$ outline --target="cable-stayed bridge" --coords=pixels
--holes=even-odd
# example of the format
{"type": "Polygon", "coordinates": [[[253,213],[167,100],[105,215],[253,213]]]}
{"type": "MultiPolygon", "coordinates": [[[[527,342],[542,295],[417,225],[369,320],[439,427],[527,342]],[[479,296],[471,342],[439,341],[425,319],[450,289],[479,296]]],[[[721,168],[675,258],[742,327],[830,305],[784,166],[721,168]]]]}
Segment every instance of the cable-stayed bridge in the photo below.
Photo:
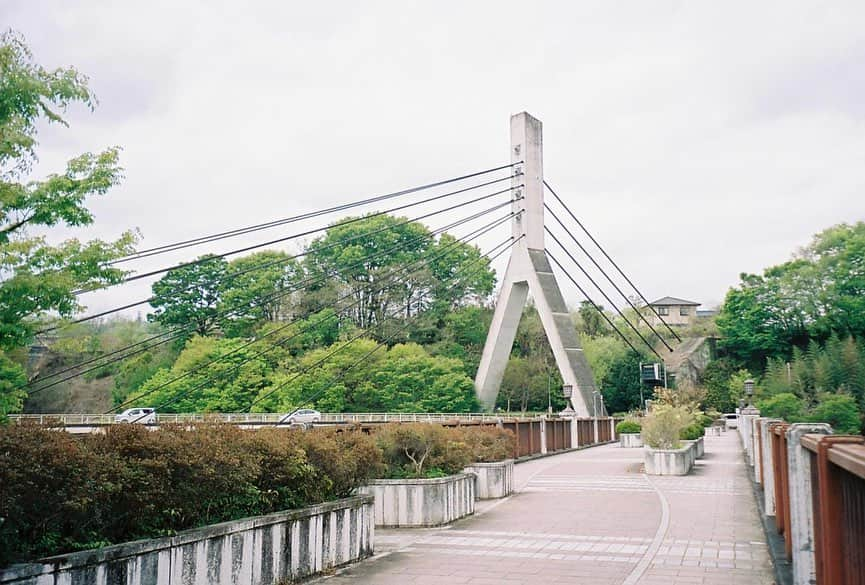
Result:
{"type": "MultiPolygon", "coordinates": [[[[383,257],[448,234],[454,237],[430,255],[380,273],[362,281],[364,293],[379,293],[401,285],[461,245],[478,245],[481,252],[476,260],[463,264],[453,276],[455,284],[467,283],[499,257],[508,258],[491,325],[475,379],[476,397],[486,410],[493,410],[524,305],[531,293],[551,347],[569,405],[565,414],[581,417],[606,415],[605,409],[569,313],[569,304],[559,285],[561,277],[576,287],[582,297],[570,301],[587,300],[630,348],[641,342],[662,361],[659,348],[672,351],[670,339],[678,337],[659,315],[654,315],[666,326],[663,332],[652,326],[629,295],[635,295],[652,310],[646,298],[546,180],[543,170],[542,123],[525,112],[511,117],[510,161],[496,166],[331,207],[148,248],[110,263],[123,270],[140,261],[192,249],[209,251],[208,255],[155,269],[132,271],[114,286],[158,277],[182,268],[190,268],[265,248],[288,245],[337,227],[348,226],[372,217],[406,213],[409,217],[326,245],[337,250],[416,221],[438,226],[413,238],[398,239],[387,249],[374,249],[351,265],[360,272],[383,257]],[[212,246],[267,234],[263,241],[213,253],[212,246]],[[601,308],[602,301],[619,315],[615,322],[601,308]],[[340,215],[350,211],[364,214],[340,219],[340,215]],[[290,234],[273,236],[285,228],[290,234]],[[628,316],[621,307],[633,309],[628,316]]],[[[208,387],[212,378],[170,394],[177,383],[247,350],[252,354],[230,367],[237,370],[247,362],[282,347],[307,332],[310,326],[300,326],[301,317],[284,321],[222,355],[203,362],[112,408],[106,415],[143,402],[157,392],[169,391],[170,397],[154,406],[159,412],[208,387]]],[[[338,382],[375,353],[398,341],[420,311],[411,301],[381,310],[364,306],[365,296],[350,290],[330,302],[332,320],[355,310],[373,315],[368,325],[378,331],[380,340],[371,350],[333,375],[323,387],[338,382]]],[[[30,396],[188,336],[196,330],[193,322],[172,327],[142,340],[33,379],[27,384],[30,396]]],[[[283,289],[270,291],[240,305],[220,307],[213,318],[241,318],[257,305],[278,301],[328,281],[335,276],[326,270],[304,276],[283,289]]],[[[370,333],[364,328],[315,362],[307,365],[247,404],[245,412],[253,412],[262,402],[284,390],[293,380],[321,366],[370,333]]],[[[43,334],[151,304],[152,296],[47,328],[43,334]]],[[[227,275],[226,280],[237,279],[253,271],[274,268],[310,254],[308,249],[227,275]]],[[[314,404],[324,389],[302,396],[295,408],[314,404]]],[[[81,298],[97,289],[83,289],[76,292],[81,298]]]]}

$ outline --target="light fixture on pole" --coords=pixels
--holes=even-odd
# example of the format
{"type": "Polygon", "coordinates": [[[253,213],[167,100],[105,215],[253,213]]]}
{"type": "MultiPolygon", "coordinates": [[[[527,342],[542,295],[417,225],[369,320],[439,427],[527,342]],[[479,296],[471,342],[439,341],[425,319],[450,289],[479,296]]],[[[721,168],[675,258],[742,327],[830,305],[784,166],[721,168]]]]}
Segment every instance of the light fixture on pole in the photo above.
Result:
{"type": "Polygon", "coordinates": [[[564,397],[566,401],[566,406],[564,410],[560,413],[560,416],[575,416],[576,413],[572,407],[571,402],[571,398],[573,394],[573,386],[565,383],[562,387],[562,392],[564,397]]]}
{"type": "Polygon", "coordinates": [[[744,392],[747,397],[748,407],[752,406],[752,399],[754,391],[754,387],[755,383],[753,379],[749,379],[744,381],[744,392]]]}

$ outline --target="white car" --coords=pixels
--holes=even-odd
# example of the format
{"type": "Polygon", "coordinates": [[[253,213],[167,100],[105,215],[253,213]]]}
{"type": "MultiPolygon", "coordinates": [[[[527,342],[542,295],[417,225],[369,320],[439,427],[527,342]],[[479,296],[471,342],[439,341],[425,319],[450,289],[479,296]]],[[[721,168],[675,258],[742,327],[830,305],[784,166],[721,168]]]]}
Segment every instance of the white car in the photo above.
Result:
{"type": "Polygon", "coordinates": [[[311,409],[298,409],[281,417],[278,422],[278,424],[310,424],[320,422],[321,418],[321,414],[319,411],[311,409]]]}
{"type": "Polygon", "coordinates": [[[724,420],[726,429],[737,429],[738,425],[738,415],[734,413],[728,413],[723,415],[724,420]]]}
{"type": "Polygon", "coordinates": [[[150,424],[156,424],[156,413],[154,408],[130,408],[115,416],[115,423],[127,423],[150,424]]]}

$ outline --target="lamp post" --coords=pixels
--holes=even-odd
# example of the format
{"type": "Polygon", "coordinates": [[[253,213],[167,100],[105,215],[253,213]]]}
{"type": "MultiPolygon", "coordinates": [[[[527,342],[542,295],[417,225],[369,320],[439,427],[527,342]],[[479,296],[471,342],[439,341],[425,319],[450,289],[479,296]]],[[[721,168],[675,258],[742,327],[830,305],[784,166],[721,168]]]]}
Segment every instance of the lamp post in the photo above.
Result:
{"type": "Polygon", "coordinates": [[[572,407],[571,403],[571,399],[573,392],[573,386],[565,383],[562,387],[562,391],[563,395],[566,400],[566,406],[564,410],[559,414],[562,416],[573,416],[576,414],[572,407]]]}
{"type": "Polygon", "coordinates": [[[747,398],[748,406],[753,408],[752,400],[754,389],[755,381],[750,379],[744,381],[744,391],[747,398]]]}
{"type": "Polygon", "coordinates": [[[593,391],[593,407],[594,429],[594,442],[596,445],[599,441],[598,418],[597,401],[597,397],[601,395],[599,391],[593,391]]]}
{"type": "Polygon", "coordinates": [[[754,380],[749,379],[744,382],[744,391],[746,398],[741,401],[740,404],[748,403],[745,408],[740,408],[740,414],[747,415],[759,415],[759,410],[753,406],[754,380]]]}

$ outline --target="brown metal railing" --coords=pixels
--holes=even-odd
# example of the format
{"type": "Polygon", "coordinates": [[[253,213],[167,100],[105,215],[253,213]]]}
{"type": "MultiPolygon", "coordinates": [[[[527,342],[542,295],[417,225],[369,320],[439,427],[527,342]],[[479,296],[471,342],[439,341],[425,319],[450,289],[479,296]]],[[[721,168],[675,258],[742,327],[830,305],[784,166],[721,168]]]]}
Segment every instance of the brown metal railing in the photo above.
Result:
{"type": "Polygon", "coordinates": [[[811,452],[812,490],[814,542],[816,576],[818,585],[865,585],[865,437],[858,436],[815,435],[810,434],[801,437],[801,445],[811,452]]]}
{"type": "Polygon", "coordinates": [[[769,427],[771,442],[773,466],[773,477],[775,490],[776,526],[778,533],[784,537],[785,545],[785,552],[788,559],[792,558],[792,534],[790,524],[790,499],[789,476],[787,454],[788,453],[786,432],[790,425],[786,423],[772,423],[769,427]]]}

